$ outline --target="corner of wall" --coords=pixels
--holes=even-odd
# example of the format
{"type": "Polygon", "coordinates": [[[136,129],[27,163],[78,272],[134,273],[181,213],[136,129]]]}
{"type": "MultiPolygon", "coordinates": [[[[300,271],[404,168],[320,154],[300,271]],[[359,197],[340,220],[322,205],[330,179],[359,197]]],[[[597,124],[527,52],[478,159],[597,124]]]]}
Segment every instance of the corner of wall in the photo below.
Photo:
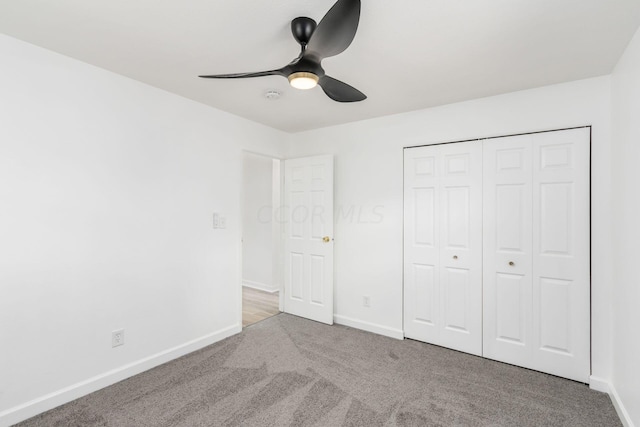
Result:
{"type": "Polygon", "coordinates": [[[621,421],[625,427],[634,427],[634,424],[628,412],[615,388],[612,383],[602,378],[591,376],[589,385],[592,390],[608,394],[615,409],[621,421]]]}

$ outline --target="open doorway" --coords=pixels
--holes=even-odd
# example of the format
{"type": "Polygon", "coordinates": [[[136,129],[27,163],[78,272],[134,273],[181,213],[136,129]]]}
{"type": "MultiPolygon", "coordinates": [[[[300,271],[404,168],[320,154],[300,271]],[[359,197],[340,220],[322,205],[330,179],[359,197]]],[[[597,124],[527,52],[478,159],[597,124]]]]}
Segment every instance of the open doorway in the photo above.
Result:
{"type": "Polygon", "coordinates": [[[246,327],[278,314],[281,310],[280,298],[282,269],[281,264],[281,223],[277,219],[281,195],[281,179],[280,160],[264,155],[243,151],[242,242],[242,326],[246,327]]]}

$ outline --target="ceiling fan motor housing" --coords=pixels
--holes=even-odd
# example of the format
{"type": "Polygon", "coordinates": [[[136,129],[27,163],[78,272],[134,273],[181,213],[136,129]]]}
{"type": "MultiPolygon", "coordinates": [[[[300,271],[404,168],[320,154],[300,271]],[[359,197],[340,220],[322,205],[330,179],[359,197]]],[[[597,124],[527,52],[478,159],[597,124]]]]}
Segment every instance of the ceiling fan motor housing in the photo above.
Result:
{"type": "Polygon", "coordinates": [[[289,65],[288,67],[291,73],[302,72],[312,73],[320,78],[324,76],[325,72],[321,65],[321,59],[314,55],[305,55],[296,62],[289,65]]]}
{"type": "Polygon", "coordinates": [[[317,24],[313,19],[306,17],[299,17],[292,20],[291,25],[291,30],[294,37],[299,44],[304,48],[308,43],[312,35],[316,28],[317,24]]]}

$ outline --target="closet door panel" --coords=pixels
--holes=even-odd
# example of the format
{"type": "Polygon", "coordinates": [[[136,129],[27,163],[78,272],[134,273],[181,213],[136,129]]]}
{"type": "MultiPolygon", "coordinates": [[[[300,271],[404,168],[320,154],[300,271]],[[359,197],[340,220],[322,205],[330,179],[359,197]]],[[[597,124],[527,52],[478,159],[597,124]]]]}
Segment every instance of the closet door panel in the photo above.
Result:
{"type": "Polygon", "coordinates": [[[488,358],[525,366],[530,364],[533,349],[532,326],[532,236],[531,140],[531,136],[516,136],[483,141],[484,172],[483,177],[483,215],[484,219],[483,252],[484,301],[483,322],[484,335],[483,355],[488,358]]]}
{"type": "Polygon", "coordinates": [[[530,300],[530,283],[526,280],[526,276],[522,274],[515,274],[497,273],[495,279],[495,299],[494,303],[495,329],[495,334],[494,339],[502,344],[515,345],[517,349],[526,347],[529,341],[527,331],[529,320],[527,315],[531,312],[527,308],[527,304],[530,300]]]}
{"type": "Polygon", "coordinates": [[[590,239],[589,212],[589,129],[576,129],[565,131],[539,134],[534,141],[533,174],[533,279],[534,369],[585,382],[589,382],[590,368],[590,282],[589,265],[590,261],[589,244],[590,239]]]}
{"type": "Polygon", "coordinates": [[[483,274],[484,278],[483,353],[486,357],[588,383],[590,373],[589,258],[589,129],[577,129],[489,140],[484,142],[484,253],[483,274]]]}
{"type": "Polygon", "coordinates": [[[414,298],[409,302],[410,308],[413,312],[411,319],[416,323],[431,327],[436,326],[436,319],[437,309],[436,305],[437,297],[435,266],[416,263],[412,263],[412,273],[409,279],[413,286],[413,292],[414,298]]]}
{"type": "Polygon", "coordinates": [[[441,208],[440,213],[440,276],[441,280],[440,303],[443,325],[440,337],[440,345],[474,354],[481,355],[482,351],[482,162],[482,145],[475,142],[441,145],[442,175],[440,181],[441,208]]]}
{"type": "Polygon", "coordinates": [[[438,340],[438,329],[441,325],[439,313],[439,224],[438,212],[440,200],[438,196],[439,150],[436,146],[409,150],[405,150],[404,179],[405,183],[404,198],[405,202],[404,219],[405,228],[404,233],[404,329],[406,337],[429,341],[438,340]]]}
{"type": "Polygon", "coordinates": [[[482,351],[482,278],[481,273],[482,245],[481,212],[482,146],[476,143],[458,143],[435,146],[405,149],[404,272],[404,332],[407,337],[479,355],[482,351]]]}

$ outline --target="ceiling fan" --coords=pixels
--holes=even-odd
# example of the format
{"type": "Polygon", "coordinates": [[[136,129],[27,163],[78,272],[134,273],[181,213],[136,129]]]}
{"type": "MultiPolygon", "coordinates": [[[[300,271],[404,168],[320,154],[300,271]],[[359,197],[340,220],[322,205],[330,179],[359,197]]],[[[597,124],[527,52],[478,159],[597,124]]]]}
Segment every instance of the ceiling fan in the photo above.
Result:
{"type": "Polygon", "coordinates": [[[279,69],[259,72],[213,75],[200,75],[201,78],[227,79],[248,78],[276,75],[287,77],[292,87],[299,89],[310,89],[319,85],[330,99],[340,102],[356,102],[366,99],[366,95],[349,85],[326,75],[321,63],[323,59],[340,54],[349,47],[355,36],[359,21],[361,6],[361,0],[338,0],[317,25],[313,19],[306,17],[295,18],[291,23],[291,29],[294,37],[301,46],[301,53],[289,64],[279,69]]]}

